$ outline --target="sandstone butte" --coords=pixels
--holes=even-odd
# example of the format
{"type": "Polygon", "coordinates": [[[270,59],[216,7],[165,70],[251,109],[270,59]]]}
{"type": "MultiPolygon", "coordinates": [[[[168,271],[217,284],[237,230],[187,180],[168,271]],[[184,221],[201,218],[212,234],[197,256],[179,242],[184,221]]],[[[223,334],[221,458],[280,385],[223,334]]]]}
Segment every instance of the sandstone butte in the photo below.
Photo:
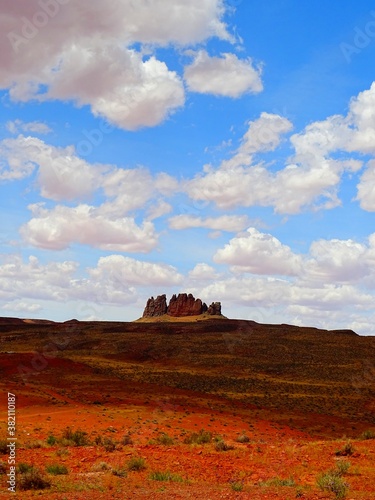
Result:
{"type": "Polygon", "coordinates": [[[192,294],[181,293],[177,295],[175,293],[171,298],[168,305],[167,299],[165,294],[157,296],[156,298],[152,297],[148,299],[142,317],[143,319],[158,318],[166,317],[175,318],[203,316],[208,317],[223,317],[221,313],[221,302],[212,302],[210,307],[199,298],[196,299],[192,294]]]}

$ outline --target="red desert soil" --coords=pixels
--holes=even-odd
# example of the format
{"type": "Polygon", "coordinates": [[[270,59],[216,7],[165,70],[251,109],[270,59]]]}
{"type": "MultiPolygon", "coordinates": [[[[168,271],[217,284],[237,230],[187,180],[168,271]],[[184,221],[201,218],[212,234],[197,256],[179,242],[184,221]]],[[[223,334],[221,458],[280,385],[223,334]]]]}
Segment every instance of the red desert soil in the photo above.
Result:
{"type": "MultiPolygon", "coordinates": [[[[17,414],[17,463],[37,467],[51,485],[45,489],[20,490],[25,474],[17,472],[17,498],[77,499],[250,499],[254,500],[333,499],[337,496],[316,486],[320,473],[339,467],[341,462],[351,462],[341,479],[350,486],[345,498],[355,500],[375,499],[375,439],[368,439],[375,431],[374,342],[372,338],[361,338],[349,332],[326,332],[283,325],[279,327],[222,319],[210,323],[144,324],[140,323],[6,324],[0,334],[0,384],[3,394],[0,415],[0,443],[7,438],[7,391],[16,394],[17,414]],[[73,432],[83,430],[87,442],[79,444],[62,438],[68,426],[73,432]],[[203,430],[213,438],[207,443],[186,443],[187,438],[203,430]],[[54,475],[45,468],[56,464],[67,467],[67,474],[54,475]],[[129,460],[143,458],[145,469],[129,470],[129,460]],[[238,437],[244,435],[249,439],[239,443],[238,437]],[[223,451],[223,442],[230,448],[223,451]]],[[[9,498],[6,474],[0,474],[0,498],[9,498]]],[[[0,462],[9,473],[8,452],[2,453],[0,445],[0,462]]]]}

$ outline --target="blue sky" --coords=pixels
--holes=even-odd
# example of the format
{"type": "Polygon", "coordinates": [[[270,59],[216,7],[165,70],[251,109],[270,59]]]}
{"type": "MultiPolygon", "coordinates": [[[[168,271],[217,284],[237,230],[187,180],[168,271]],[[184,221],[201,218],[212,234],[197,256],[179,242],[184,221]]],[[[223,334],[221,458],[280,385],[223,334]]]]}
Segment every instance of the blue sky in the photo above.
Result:
{"type": "Polygon", "coordinates": [[[374,334],[375,256],[375,89],[373,64],[375,53],[375,10],[370,2],[216,0],[116,0],[15,0],[0,7],[0,89],[2,118],[0,126],[1,235],[0,246],[0,315],[49,318],[54,320],[81,319],[133,320],[140,316],[149,295],[191,292],[208,302],[221,300],[226,316],[272,323],[281,322],[330,328],[351,328],[364,335],[374,334]]]}

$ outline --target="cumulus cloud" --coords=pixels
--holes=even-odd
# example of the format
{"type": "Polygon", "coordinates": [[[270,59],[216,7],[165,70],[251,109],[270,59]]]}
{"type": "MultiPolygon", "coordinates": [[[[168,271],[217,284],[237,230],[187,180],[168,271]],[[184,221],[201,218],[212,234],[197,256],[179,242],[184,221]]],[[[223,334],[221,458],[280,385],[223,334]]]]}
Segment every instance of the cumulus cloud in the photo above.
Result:
{"type": "Polygon", "coordinates": [[[128,286],[139,286],[143,287],[152,286],[175,286],[182,282],[183,276],[177,272],[176,268],[170,265],[145,262],[119,255],[113,255],[106,257],[101,257],[98,262],[96,268],[90,269],[89,274],[94,280],[102,282],[108,280],[118,284],[120,288],[123,282],[128,286]]]}
{"type": "Polygon", "coordinates": [[[0,299],[4,301],[2,308],[8,311],[38,312],[40,308],[35,300],[41,300],[63,302],[81,300],[99,304],[112,304],[123,305],[136,302],[137,298],[136,286],[146,287],[151,286],[174,286],[180,284],[182,277],[174,267],[161,263],[144,262],[119,255],[112,255],[100,258],[95,267],[88,268],[85,275],[77,262],[70,261],[42,263],[33,255],[26,262],[19,256],[13,255],[1,256],[0,269],[0,299]]]}
{"type": "Polygon", "coordinates": [[[169,226],[171,229],[180,230],[190,228],[199,227],[222,231],[237,232],[243,230],[249,223],[249,218],[245,215],[225,215],[217,217],[209,217],[205,218],[189,215],[177,215],[169,219],[169,226]]]}
{"type": "Polygon", "coordinates": [[[49,134],[52,130],[47,124],[40,122],[35,121],[31,122],[24,122],[19,119],[17,119],[13,121],[8,121],[6,124],[6,128],[10,133],[15,134],[19,132],[28,132],[40,134],[49,134]]]}
{"type": "Polygon", "coordinates": [[[256,228],[250,228],[245,232],[240,234],[233,238],[223,249],[219,249],[214,256],[214,261],[218,263],[231,265],[231,270],[235,273],[242,273],[288,275],[297,275],[301,272],[302,264],[302,260],[301,256],[294,254],[290,248],[271,235],[259,232],[256,228]]]}
{"type": "Polygon", "coordinates": [[[250,59],[243,60],[239,59],[235,54],[225,53],[218,57],[210,57],[205,50],[201,50],[196,54],[192,63],[185,67],[184,76],[189,89],[194,92],[237,98],[247,92],[258,93],[264,89],[261,80],[261,69],[254,67],[250,59]]]}
{"type": "Polygon", "coordinates": [[[0,28],[7,38],[0,56],[0,87],[8,90],[12,99],[20,101],[54,99],[72,100],[80,106],[89,104],[93,113],[103,117],[120,127],[132,130],[144,126],[152,126],[159,123],[184,104],[184,88],[180,77],[152,54],[147,58],[132,48],[136,42],[147,46],[189,45],[202,42],[213,36],[229,41],[231,38],[223,22],[224,8],[222,0],[193,0],[189,2],[178,0],[172,4],[167,0],[120,0],[109,0],[103,3],[97,0],[79,0],[50,2],[37,0],[15,0],[4,5],[0,15],[0,28]]]}
{"type": "Polygon", "coordinates": [[[375,161],[373,159],[367,163],[367,166],[361,177],[357,187],[357,194],[356,198],[360,203],[361,208],[367,211],[374,212],[375,210],[375,161]]]}
{"type": "Polygon", "coordinates": [[[188,274],[188,281],[194,282],[203,282],[212,281],[218,279],[219,275],[212,266],[205,263],[198,263],[188,274]]]}
{"type": "Polygon", "coordinates": [[[35,216],[20,229],[21,235],[26,243],[41,248],[55,250],[61,250],[67,248],[74,242],[99,248],[103,250],[131,252],[150,252],[157,244],[157,237],[152,222],[146,221],[140,226],[136,224],[134,218],[126,217],[112,219],[101,214],[95,207],[84,204],[73,207],[57,206],[49,211],[40,204],[29,206],[35,216]]]}

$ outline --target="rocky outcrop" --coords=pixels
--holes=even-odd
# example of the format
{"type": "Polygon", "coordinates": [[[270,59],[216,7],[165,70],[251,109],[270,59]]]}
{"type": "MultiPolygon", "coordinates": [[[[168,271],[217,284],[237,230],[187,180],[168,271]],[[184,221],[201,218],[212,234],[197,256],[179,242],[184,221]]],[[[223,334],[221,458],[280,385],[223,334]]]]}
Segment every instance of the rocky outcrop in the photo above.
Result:
{"type": "Polygon", "coordinates": [[[161,316],[167,313],[167,305],[166,296],[164,293],[163,295],[157,296],[157,298],[152,297],[148,300],[145,308],[143,313],[143,317],[154,317],[161,316]]]}
{"type": "Polygon", "coordinates": [[[152,297],[148,300],[142,317],[155,317],[167,314],[173,317],[196,316],[206,313],[213,316],[217,315],[221,315],[221,302],[213,302],[209,307],[199,298],[196,299],[192,294],[181,293],[177,295],[174,294],[171,298],[167,306],[166,295],[161,295],[156,298],[152,297]]]}
{"type": "Polygon", "coordinates": [[[212,315],[221,315],[221,303],[219,302],[212,302],[210,306],[209,306],[207,310],[207,314],[212,315]]]}

